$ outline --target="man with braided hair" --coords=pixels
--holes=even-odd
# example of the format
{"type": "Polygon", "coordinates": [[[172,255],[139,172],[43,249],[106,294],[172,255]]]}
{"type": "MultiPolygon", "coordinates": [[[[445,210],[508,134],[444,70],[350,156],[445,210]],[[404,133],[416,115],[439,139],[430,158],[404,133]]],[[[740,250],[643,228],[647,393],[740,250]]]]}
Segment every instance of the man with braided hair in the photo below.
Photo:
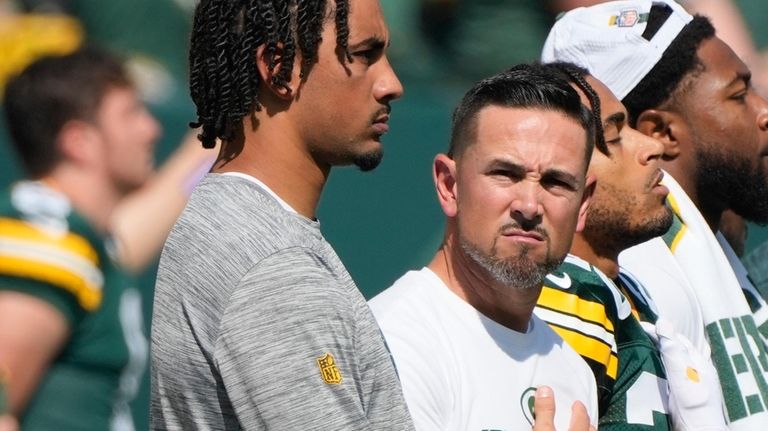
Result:
{"type": "Polygon", "coordinates": [[[403,90],[386,57],[389,35],[378,0],[320,1],[202,0],[197,7],[190,50],[191,94],[196,104],[203,146],[212,146],[218,138],[223,148],[211,174],[199,184],[165,244],[158,274],[152,332],[152,425],[154,429],[331,429],[336,430],[413,429],[393,364],[375,320],[344,266],[321,234],[315,208],[332,166],[354,164],[366,171],[375,168],[382,156],[380,137],[387,132],[390,104],[403,90]]]}
{"type": "Polygon", "coordinates": [[[737,430],[764,430],[768,414],[768,307],[755,289],[730,245],[717,230],[723,211],[729,209],[751,221],[768,221],[768,176],[765,169],[768,152],[768,102],[752,89],[749,69],[719,37],[706,17],[692,16],[672,0],[627,0],[602,3],[588,8],[575,9],[561,17],[551,30],[541,58],[573,61],[586,68],[622,100],[627,109],[630,125],[662,142],[664,149],[660,166],[667,171],[662,182],[670,191],[666,201],[673,214],[673,224],[663,235],[623,251],[618,262],[634,274],[651,295],[660,317],[670,321],[672,327],[686,337],[701,356],[710,357],[717,371],[728,429],[737,430]]]}
{"type": "Polygon", "coordinates": [[[670,332],[663,321],[657,323],[655,307],[642,286],[618,264],[619,252],[664,233],[672,224],[672,212],[663,202],[669,190],[660,184],[663,174],[659,167],[663,146],[659,141],[644,135],[628,125],[626,109],[607,87],[583,69],[570,63],[547,64],[563,72],[581,93],[582,100],[598,117],[598,137],[588,171],[597,177],[596,190],[583,231],[576,233],[568,256],[559,268],[547,276],[536,310],[537,315],[544,320],[576,350],[592,368],[598,385],[601,429],[626,431],[655,430],[724,429],[724,420],[721,413],[717,375],[708,359],[692,351],[669,358],[669,347],[679,350],[687,345],[680,335],[670,332]],[[695,368],[700,379],[693,383],[676,363],[695,368]],[[686,404],[692,392],[693,388],[698,400],[710,392],[709,402],[693,406],[686,404]]]}

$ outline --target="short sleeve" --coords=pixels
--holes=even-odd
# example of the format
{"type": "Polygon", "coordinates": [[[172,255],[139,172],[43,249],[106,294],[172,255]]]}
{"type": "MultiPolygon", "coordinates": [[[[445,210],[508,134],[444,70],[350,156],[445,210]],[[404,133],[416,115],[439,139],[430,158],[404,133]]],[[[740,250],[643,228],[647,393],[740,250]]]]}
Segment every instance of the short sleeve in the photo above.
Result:
{"type": "Polygon", "coordinates": [[[102,298],[103,275],[99,267],[99,254],[86,237],[68,231],[60,232],[50,231],[20,220],[9,218],[0,218],[0,289],[19,291],[41,298],[59,309],[70,322],[75,321],[81,314],[95,310],[100,305],[102,298]]]}

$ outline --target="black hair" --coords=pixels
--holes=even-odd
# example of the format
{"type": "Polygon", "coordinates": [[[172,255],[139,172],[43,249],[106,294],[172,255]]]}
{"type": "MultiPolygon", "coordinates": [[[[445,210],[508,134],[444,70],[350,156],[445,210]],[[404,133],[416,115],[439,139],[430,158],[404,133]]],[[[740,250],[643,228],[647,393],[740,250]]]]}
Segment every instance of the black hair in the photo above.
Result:
{"type": "Polygon", "coordinates": [[[553,67],[564,75],[565,79],[578,87],[585,95],[590,105],[589,107],[592,114],[592,118],[595,129],[595,147],[603,154],[608,155],[609,151],[605,142],[604,133],[601,116],[601,102],[599,96],[591,85],[586,81],[586,77],[591,75],[588,70],[573,63],[560,61],[546,64],[546,66],[553,67]]]}
{"type": "Polygon", "coordinates": [[[3,102],[5,116],[13,147],[31,178],[39,178],[49,174],[62,157],[56,146],[57,137],[66,123],[73,120],[95,122],[102,99],[111,88],[132,87],[132,85],[121,59],[97,47],[88,46],[67,55],[43,57],[34,62],[7,83],[3,102]]]}
{"type": "Polygon", "coordinates": [[[348,22],[349,0],[335,0],[334,12],[331,17],[326,0],[201,0],[196,8],[191,38],[190,57],[190,88],[192,98],[197,107],[197,122],[189,123],[191,127],[203,127],[199,137],[205,148],[214,148],[216,137],[229,142],[238,127],[242,127],[242,118],[262,108],[258,99],[258,90],[261,80],[256,64],[256,49],[264,44],[270,72],[274,72],[271,84],[287,88],[296,55],[301,57],[301,76],[305,77],[316,60],[324,23],[333,17],[336,27],[336,43],[341,51],[339,60],[352,61],[347,46],[349,33],[348,22]],[[276,55],[279,46],[281,53],[278,67],[276,55]]]}
{"type": "MultiPolygon", "coordinates": [[[[675,94],[682,86],[684,79],[688,76],[694,77],[703,70],[703,66],[697,54],[698,49],[702,42],[715,36],[715,30],[709,19],[703,16],[696,15],[691,22],[685,25],[663,54],[661,58],[648,73],[622,100],[629,114],[629,124],[634,128],[639,115],[646,110],[659,107],[669,101],[674,101],[675,94]]],[[[648,26],[658,27],[668,15],[661,13],[654,14],[655,5],[651,11],[648,26]]]]}
{"type": "Polygon", "coordinates": [[[451,139],[448,156],[454,158],[459,157],[471,144],[471,136],[476,126],[476,118],[479,111],[488,106],[497,106],[513,108],[525,108],[550,110],[562,113],[577,122],[587,133],[585,155],[588,164],[594,144],[595,131],[592,114],[582,103],[577,92],[564,77],[562,73],[549,66],[536,63],[518,65],[508,70],[478,82],[466,93],[453,113],[451,139]]]}

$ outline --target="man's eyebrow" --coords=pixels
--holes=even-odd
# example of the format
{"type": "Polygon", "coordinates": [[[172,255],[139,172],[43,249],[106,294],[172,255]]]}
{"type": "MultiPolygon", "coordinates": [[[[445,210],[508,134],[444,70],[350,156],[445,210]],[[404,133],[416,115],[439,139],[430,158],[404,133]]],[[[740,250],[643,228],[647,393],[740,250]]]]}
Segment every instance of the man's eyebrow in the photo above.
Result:
{"type": "Polygon", "coordinates": [[[578,177],[566,171],[554,168],[553,169],[549,169],[542,173],[542,177],[548,177],[557,179],[571,185],[572,187],[576,188],[579,183],[578,177]]]}
{"type": "Polygon", "coordinates": [[[523,175],[527,169],[524,166],[513,161],[505,159],[494,159],[488,166],[488,170],[505,169],[514,172],[519,175],[523,175]]]}
{"type": "Polygon", "coordinates": [[[751,79],[752,75],[750,71],[745,71],[747,72],[738,72],[736,76],[726,85],[726,88],[730,87],[740,82],[742,82],[749,86],[751,79]]]}
{"type": "Polygon", "coordinates": [[[618,125],[622,123],[626,122],[626,114],[623,112],[618,112],[609,116],[603,123],[604,127],[612,125],[618,125]]]}
{"type": "Polygon", "coordinates": [[[384,39],[378,36],[371,36],[359,42],[349,45],[348,50],[353,51],[358,50],[362,48],[369,49],[382,49],[390,44],[384,40],[384,39]]]}

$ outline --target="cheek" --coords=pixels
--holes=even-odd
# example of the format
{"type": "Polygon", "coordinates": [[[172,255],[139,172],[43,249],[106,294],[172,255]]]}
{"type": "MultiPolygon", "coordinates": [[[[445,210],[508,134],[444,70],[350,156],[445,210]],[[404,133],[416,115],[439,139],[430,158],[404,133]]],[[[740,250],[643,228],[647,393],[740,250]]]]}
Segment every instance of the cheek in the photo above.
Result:
{"type": "Polygon", "coordinates": [[[579,203],[569,200],[566,202],[561,201],[556,205],[549,204],[545,209],[547,216],[548,225],[547,227],[551,242],[551,247],[553,251],[560,251],[570,249],[570,245],[578,220],[578,212],[580,208],[579,203]]]}

